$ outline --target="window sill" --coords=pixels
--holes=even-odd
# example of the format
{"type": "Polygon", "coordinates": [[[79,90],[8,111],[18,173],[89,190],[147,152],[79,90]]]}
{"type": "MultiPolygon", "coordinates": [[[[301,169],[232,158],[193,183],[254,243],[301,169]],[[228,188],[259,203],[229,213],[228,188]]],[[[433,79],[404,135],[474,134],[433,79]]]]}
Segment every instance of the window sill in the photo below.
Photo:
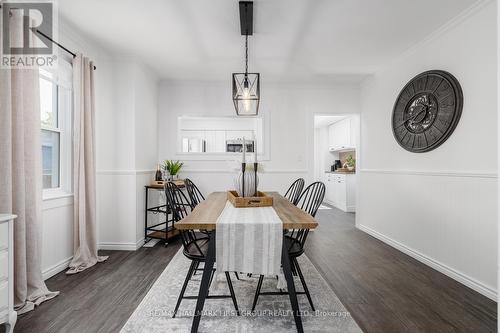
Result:
{"type": "Polygon", "coordinates": [[[49,189],[47,190],[43,190],[42,200],[45,201],[53,200],[62,198],[71,197],[73,196],[73,193],[70,193],[60,189],[49,189]]]}

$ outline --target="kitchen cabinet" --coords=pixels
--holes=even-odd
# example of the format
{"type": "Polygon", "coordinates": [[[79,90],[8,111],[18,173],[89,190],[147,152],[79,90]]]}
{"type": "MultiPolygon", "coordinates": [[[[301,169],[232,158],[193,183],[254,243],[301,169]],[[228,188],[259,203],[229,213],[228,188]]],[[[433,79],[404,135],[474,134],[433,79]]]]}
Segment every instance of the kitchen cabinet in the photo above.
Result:
{"type": "Polygon", "coordinates": [[[329,151],[338,151],[345,150],[354,149],[356,145],[355,134],[356,132],[354,128],[355,124],[354,120],[350,118],[346,118],[342,120],[337,122],[330,125],[328,129],[329,139],[329,151]]]}
{"type": "Polygon", "coordinates": [[[15,215],[0,214],[0,326],[5,323],[6,325],[5,333],[12,333],[17,319],[17,314],[14,308],[14,288],[13,255],[13,232],[15,215]]]}
{"type": "Polygon", "coordinates": [[[326,203],[327,203],[346,212],[355,212],[356,186],[356,174],[329,173],[325,173],[324,178],[324,182],[326,187],[325,198],[326,203]]]}

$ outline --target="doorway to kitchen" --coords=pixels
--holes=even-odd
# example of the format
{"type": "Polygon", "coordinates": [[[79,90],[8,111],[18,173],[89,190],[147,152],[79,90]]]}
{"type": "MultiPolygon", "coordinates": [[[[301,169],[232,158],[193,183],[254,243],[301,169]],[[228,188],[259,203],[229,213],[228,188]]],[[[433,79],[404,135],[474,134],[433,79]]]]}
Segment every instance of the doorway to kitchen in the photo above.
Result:
{"type": "Polygon", "coordinates": [[[359,115],[355,114],[328,115],[316,114],[314,117],[314,181],[320,181],[324,183],[326,187],[323,209],[334,208],[346,213],[356,213],[357,184],[356,163],[358,160],[360,132],[360,122],[359,115]]]}

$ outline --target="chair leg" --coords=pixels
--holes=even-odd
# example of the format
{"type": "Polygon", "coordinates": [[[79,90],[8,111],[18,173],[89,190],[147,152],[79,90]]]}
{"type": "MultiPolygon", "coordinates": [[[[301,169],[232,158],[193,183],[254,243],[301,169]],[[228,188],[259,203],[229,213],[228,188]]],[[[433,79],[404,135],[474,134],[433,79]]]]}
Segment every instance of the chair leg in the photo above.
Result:
{"type": "Polygon", "coordinates": [[[297,271],[295,267],[295,264],[293,260],[290,260],[291,271],[293,275],[293,276],[297,276],[297,271]]]}
{"type": "Polygon", "coordinates": [[[201,262],[197,262],[194,270],[192,274],[193,276],[197,274],[197,270],[199,266],[199,263],[201,262]]]}
{"type": "Polygon", "coordinates": [[[240,316],[240,312],[238,308],[237,302],[234,291],[232,283],[229,272],[226,271],[225,274],[229,289],[230,293],[233,303],[234,306],[238,316],[240,316]]]}
{"type": "Polygon", "coordinates": [[[313,312],[315,311],[315,310],[310,294],[306,283],[302,273],[299,265],[296,258],[293,258],[292,261],[296,267],[299,277],[301,281],[302,285],[307,297],[313,312]]]}
{"type": "Polygon", "coordinates": [[[252,307],[252,312],[254,311],[258,300],[258,298],[260,294],[261,289],[264,276],[265,275],[260,275],[258,283],[256,290],[252,307]]]}
{"type": "Polygon", "coordinates": [[[192,261],[188,272],[186,276],[186,277],[176,304],[174,312],[172,318],[175,318],[177,312],[180,305],[185,292],[186,288],[194,270],[197,264],[197,262],[196,261],[192,261]]]}
{"type": "Polygon", "coordinates": [[[235,276],[236,276],[237,280],[240,280],[238,273],[239,272],[234,272],[235,276]]]}

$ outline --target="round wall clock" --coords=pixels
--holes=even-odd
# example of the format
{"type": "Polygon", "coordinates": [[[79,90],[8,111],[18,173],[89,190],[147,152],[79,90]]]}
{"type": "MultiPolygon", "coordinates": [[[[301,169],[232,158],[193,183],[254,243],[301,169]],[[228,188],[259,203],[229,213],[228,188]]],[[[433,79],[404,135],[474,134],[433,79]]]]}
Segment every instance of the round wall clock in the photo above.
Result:
{"type": "Polygon", "coordinates": [[[406,84],[400,93],[394,105],[392,117],[392,126],[394,137],[401,147],[412,152],[426,152],[434,149],[441,145],[452,133],[457,125],[461,115],[463,104],[463,94],[459,83],[455,77],[447,72],[439,70],[433,70],[419,74],[406,84]]]}

